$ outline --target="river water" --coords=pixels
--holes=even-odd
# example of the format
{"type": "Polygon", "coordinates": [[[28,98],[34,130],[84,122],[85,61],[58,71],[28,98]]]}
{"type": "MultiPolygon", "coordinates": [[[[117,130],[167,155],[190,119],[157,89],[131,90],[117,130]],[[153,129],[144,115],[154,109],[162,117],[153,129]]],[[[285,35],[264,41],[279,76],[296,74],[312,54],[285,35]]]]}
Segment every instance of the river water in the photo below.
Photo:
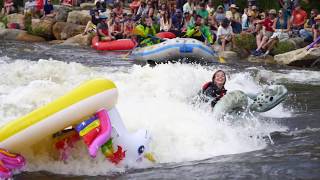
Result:
{"type": "Polygon", "coordinates": [[[119,97],[117,107],[127,128],[132,131],[142,128],[148,129],[152,136],[151,148],[157,158],[157,163],[153,165],[140,165],[125,167],[120,165],[116,166],[106,161],[101,155],[94,159],[89,158],[84,147],[77,147],[72,150],[72,155],[67,162],[58,161],[47,154],[40,154],[30,158],[23,172],[15,174],[14,179],[143,179],[320,179],[320,72],[316,69],[301,69],[277,66],[265,66],[240,62],[231,64],[182,64],[178,63],[161,64],[153,67],[137,65],[134,61],[124,57],[126,53],[121,52],[109,53],[99,53],[91,49],[43,44],[30,44],[18,42],[0,42],[0,126],[52,101],[87,80],[99,77],[107,78],[113,80],[119,89],[119,97]],[[195,104],[194,98],[202,85],[209,80],[213,72],[220,68],[226,71],[228,75],[226,87],[229,91],[238,89],[248,93],[257,93],[270,84],[284,84],[289,91],[289,97],[275,108],[265,113],[240,115],[228,115],[221,119],[213,117],[209,106],[205,104],[195,104]]]}

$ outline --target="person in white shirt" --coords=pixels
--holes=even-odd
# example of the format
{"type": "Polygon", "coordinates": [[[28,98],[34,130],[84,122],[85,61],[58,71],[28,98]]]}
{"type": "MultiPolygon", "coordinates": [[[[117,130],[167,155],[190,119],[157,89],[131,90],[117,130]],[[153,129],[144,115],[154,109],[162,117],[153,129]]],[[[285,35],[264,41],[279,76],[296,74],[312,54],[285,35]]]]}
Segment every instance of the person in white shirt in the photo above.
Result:
{"type": "Polygon", "coordinates": [[[31,0],[28,0],[25,4],[24,11],[25,15],[26,13],[30,13],[33,14],[35,7],[36,3],[35,5],[35,1],[31,0]]]}
{"type": "Polygon", "coordinates": [[[218,29],[217,33],[218,41],[219,44],[222,45],[222,51],[224,51],[227,43],[232,42],[232,47],[236,46],[235,45],[235,36],[232,30],[232,28],[230,24],[230,22],[226,17],[222,22],[218,29]]]}
{"type": "Polygon", "coordinates": [[[183,6],[183,13],[188,12],[190,13],[188,14],[193,14],[194,8],[193,0],[188,0],[183,6]]]}

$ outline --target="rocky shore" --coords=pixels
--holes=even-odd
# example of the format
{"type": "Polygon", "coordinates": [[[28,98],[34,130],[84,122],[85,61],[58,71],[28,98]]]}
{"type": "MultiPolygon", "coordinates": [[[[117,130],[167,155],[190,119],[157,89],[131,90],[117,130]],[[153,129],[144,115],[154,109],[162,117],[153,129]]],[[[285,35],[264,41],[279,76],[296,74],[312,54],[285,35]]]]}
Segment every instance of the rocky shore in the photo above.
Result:
{"type": "MultiPolygon", "coordinates": [[[[89,9],[94,7],[94,3],[84,3],[79,7],[55,6],[56,12],[56,16],[52,18],[48,17],[36,19],[20,14],[11,14],[0,19],[0,40],[14,40],[32,42],[42,42],[47,41],[52,44],[59,44],[77,46],[90,46],[94,34],[82,34],[88,21],[90,21],[89,9]],[[4,23],[14,23],[20,25],[21,29],[5,29],[4,23]]],[[[308,44],[300,37],[287,39],[279,42],[268,56],[264,56],[258,57],[250,55],[250,51],[256,48],[255,37],[250,34],[240,34],[236,36],[236,48],[227,47],[227,51],[218,53],[228,62],[232,62],[241,59],[246,59],[250,62],[257,63],[266,63],[305,67],[320,66],[320,48],[313,48],[309,50],[305,48],[308,44]]],[[[216,45],[216,52],[220,49],[219,45],[216,45]]]]}

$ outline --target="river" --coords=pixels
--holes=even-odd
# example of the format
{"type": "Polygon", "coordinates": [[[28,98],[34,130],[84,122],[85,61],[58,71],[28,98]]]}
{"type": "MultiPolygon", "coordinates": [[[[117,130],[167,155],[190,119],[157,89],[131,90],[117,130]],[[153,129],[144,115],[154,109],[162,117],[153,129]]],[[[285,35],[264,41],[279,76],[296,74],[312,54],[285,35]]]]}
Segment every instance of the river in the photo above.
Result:
{"type": "Polygon", "coordinates": [[[75,148],[72,152],[72,157],[66,162],[58,161],[47,155],[41,155],[30,158],[23,172],[15,174],[14,179],[71,179],[75,180],[90,179],[96,180],[103,179],[320,179],[320,71],[316,69],[303,69],[272,65],[251,64],[242,62],[227,64],[191,64],[171,63],[152,66],[142,66],[127,58],[125,52],[105,53],[99,53],[89,48],[82,48],[66,46],[1,41],[0,46],[0,126],[52,101],[87,80],[98,77],[108,78],[115,82],[119,91],[119,97],[117,107],[127,128],[132,131],[142,128],[148,129],[152,136],[151,148],[158,162],[154,165],[130,167],[115,166],[105,161],[102,155],[92,160],[87,154],[85,148],[75,148]],[[215,118],[207,105],[195,104],[193,100],[199,90],[204,83],[210,80],[212,73],[219,69],[224,69],[228,74],[226,88],[230,91],[239,89],[247,93],[257,93],[270,84],[281,84],[287,86],[289,93],[288,98],[274,109],[264,113],[239,116],[229,114],[222,119],[215,118]]]}

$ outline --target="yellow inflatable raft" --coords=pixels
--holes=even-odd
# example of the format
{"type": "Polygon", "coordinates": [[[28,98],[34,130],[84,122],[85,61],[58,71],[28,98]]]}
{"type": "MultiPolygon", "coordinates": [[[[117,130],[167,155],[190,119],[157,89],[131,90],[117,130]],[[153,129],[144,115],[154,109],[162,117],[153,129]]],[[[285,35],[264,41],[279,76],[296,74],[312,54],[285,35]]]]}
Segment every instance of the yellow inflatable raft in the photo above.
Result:
{"type": "Polygon", "coordinates": [[[104,79],[93,79],[81,85],[72,91],[50,103],[22,117],[10,122],[4,126],[0,128],[0,147],[14,152],[21,152],[21,149],[28,147],[38,142],[42,139],[51,135],[67,127],[80,123],[84,119],[95,113],[98,109],[104,108],[108,110],[115,106],[117,100],[118,94],[116,86],[112,81],[104,79]]]}

